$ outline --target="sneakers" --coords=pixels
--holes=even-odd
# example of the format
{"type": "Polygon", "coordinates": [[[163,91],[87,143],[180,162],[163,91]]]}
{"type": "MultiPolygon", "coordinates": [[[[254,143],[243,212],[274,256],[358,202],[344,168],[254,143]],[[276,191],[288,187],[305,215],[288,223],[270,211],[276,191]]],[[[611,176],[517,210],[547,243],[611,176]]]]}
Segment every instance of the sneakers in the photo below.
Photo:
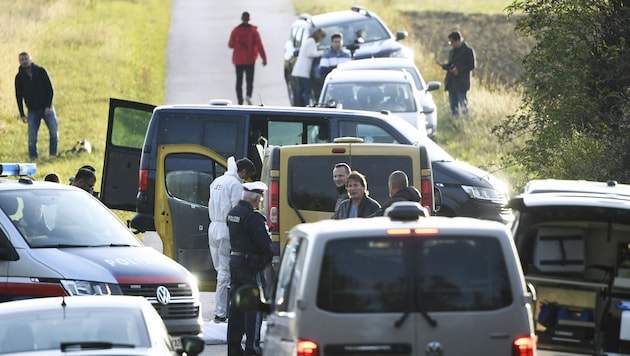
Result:
{"type": "Polygon", "coordinates": [[[227,322],[227,317],[220,317],[216,315],[215,314],[214,321],[216,323],[223,323],[227,322]]]}
{"type": "Polygon", "coordinates": [[[246,99],[247,104],[249,105],[253,105],[252,100],[253,99],[249,96],[247,96],[246,99]]]}

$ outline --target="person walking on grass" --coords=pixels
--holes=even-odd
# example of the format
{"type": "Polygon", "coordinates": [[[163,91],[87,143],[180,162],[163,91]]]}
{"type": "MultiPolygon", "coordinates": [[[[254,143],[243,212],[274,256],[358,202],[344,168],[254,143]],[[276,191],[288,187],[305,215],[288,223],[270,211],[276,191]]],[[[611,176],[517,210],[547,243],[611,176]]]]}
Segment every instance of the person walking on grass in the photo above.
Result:
{"type": "Polygon", "coordinates": [[[29,159],[33,161],[37,160],[39,156],[37,146],[39,127],[43,119],[49,131],[49,156],[56,156],[58,152],[58,123],[53,104],[54,91],[52,83],[46,69],[34,63],[27,52],[23,52],[19,54],[19,61],[20,65],[15,80],[15,87],[16,97],[19,113],[22,121],[28,125],[28,149],[29,159]],[[24,111],[24,102],[28,110],[27,116],[24,111]]]}
{"type": "Polygon", "coordinates": [[[242,89],[243,75],[245,75],[246,87],[246,101],[248,105],[252,105],[253,84],[254,78],[255,64],[259,54],[261,56],[263,66],[267,66],[267,59],[265,50],[257,27],[250,24],[250,16],[249,12],[243,12],[241,16],[241,24],[234,28],[231,33],[229,38],[228,47],[233,49],[232,61],[235,66],[236,72],[236,93],[239,106],[244,103],[242,89]]]}

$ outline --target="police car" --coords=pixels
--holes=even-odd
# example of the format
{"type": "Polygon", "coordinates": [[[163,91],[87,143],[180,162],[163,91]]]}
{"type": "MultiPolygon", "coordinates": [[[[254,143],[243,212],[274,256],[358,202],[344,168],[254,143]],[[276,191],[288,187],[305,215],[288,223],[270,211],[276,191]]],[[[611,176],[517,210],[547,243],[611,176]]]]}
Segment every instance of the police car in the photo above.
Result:
{"type": "Polygon", "coordinates": [[[62,184],[34,180],[28,177],[36,174],[35,164],[1,163],[0,168],[0,177],[14,176],[18,179],[0,179],[0,302],[47,296],[120,295],[144,296],[153,305],[163,319],[171,336],[201,334],[203,323],[198,289],[195,277],[182,266],[150,247],[143,246],[120,220],[93,196],[78,188],[62,184]]]}
{"type": "Polygon", "coordinates": [[[425,211],[418,203],[398,202],[387,209],[384,217],[362,219],[330,220],[297,225],[290,232],[275,283],[268,292],[270,296],[265,302],[261,300],[263,292],[253,285],[237,290],[237,302],[241,308],[267,312],[267,326],[263,346],[265,355],[282,355],[535,355],[536,350],[532,313],[533,297],[528,291],[511,234],[507,226],[497,222],[468,218],[424,217],[425,211]]]}

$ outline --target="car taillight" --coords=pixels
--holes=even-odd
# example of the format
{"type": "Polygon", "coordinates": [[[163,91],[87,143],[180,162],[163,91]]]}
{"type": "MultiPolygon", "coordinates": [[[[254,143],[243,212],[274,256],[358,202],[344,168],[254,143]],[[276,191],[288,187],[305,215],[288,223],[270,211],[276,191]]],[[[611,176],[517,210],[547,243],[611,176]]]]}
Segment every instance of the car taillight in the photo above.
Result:
{"type": "Polygon", "coordinates": [[[271,232],[279,232],[279,182],[276,178],[275,180],[271,180],[269,187],[269,202],[267,214],[268,220],[268,226],[271,232]]]}
{"type": "Polygon", "coordinates": [[[421,204],[429,210],[429,214],[433,215],[434,211],[434,206],[433,199],[434,201],[433,192],[433,187],[431,183],[431,179],[421,179],[421,204]]]}
{"type": "Polygon", "coordinates": [[[517,338],[513,341],[512,352],[512,356],[533,356],[535,352],[535,341],[533,336],[525,336],[517,338]]]}
{"type": "Polygon", "coordinates": [[[319,352],[317,343],[314,342],[310,340],[306,340],[298,339],[297,342],[297,356],[318,356],[319,352]]]}
{"type": "Polygon", "coordinates": [[[146,192],[148,188],[148,170],[140,170],[139,173],[139,184],[138,188],[140,192],[141,191],[146,192]]]}

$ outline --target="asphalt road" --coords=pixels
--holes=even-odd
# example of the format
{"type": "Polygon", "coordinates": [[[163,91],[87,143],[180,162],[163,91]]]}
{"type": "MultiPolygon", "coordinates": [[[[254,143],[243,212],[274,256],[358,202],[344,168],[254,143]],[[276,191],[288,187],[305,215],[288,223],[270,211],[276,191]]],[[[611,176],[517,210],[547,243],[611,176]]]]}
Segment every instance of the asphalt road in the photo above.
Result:
{"type": "MultiPolygon", "coordinates": [[[[222,1],[194,0],[173,0],[171,24],[167,52],[167,72],[165,104],[202,104],[216,98],[229,99],[236,103],[235,84],[235,71],[231,61],[232,51],[226,46],[231,30],[240,23],[240,16],[243,11],[250,11],[252,24],[258,26],[267,56],[267,66],[263,66],[260,58],[256,64],[253,97],[254,105],[289,105],[283,74],[284,52],[284,45],[289,37],[291,23],[296,19],[295,10],[290,0],[275,0],[253,1],[242,0],[222,1]]],[[[203,315],[206,325],[216,331],[222,329],[211,321],[214,315],[214,293],[202,292],[203,315]]],[[[202,355],[207,356],[227,355],[227,347],[223,343],[207,345],[202,355]]],[[[145,234],[145,244],[161,249],[161,243],[157,235],[145,234]]]]}

